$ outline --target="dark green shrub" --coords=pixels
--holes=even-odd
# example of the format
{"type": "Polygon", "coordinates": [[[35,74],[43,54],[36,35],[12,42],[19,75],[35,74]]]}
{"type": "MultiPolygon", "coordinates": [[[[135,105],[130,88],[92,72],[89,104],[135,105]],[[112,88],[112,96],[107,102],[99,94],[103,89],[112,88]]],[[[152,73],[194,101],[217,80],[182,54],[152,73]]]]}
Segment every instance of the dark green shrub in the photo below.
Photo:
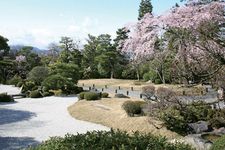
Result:
{"type": "Polygon", "coordinates": [[[1,93],[0,96],[0,102],[14,102],[13,96],[12,98],[9,94],[8,96],[7,93],[1,93]]]}
{"type": "Polygon", "coordinates": [[[35,67],[30,71],[28,75],[28,79],[34,82],[36,83],[34,84],[41,85],[41,83],[44,81],[45,77],[46,79],[49,73],[49,71],[47,67],[40,66],[36,66],[38,67],[35,67]]]}
{"type": "Polygon", "coordinates": [[[126,101],[122,106],[123,108],[129,116],[139,115],[143,114],[142,108],[143,110],[143,108],[146,104],[146,102],[140,101],[126,101]]]}
{"type": "Polygon", "coordinates": [[[90,92],[86,92],[84,95],[84,99],[89,100],[87,101],[92,100],[99,100],[100,99],[100,95],[98,93],[90,92]]]}
{"type": "Polygon", "coordinates": [[[172,107],[170,108],[169,108],[161,112],[161,116],[160,117],[164,123],[167,128],[168,129],[172,131],[174,131],[182,135],[184,135],[190,131],[189,127],[188,126],[187,122],[184,117],[185,116],[182,116],[180,111],[172,107]]]}
{"type": "Polygon", "coordinates": [[[104,92],[104,93],[101,94],[101,97],[104,98],[108,98],[109,94],[104,92]]]}
{"type": "Polygon", "coordinates": [[[33,91],[31,91],[30,94],[30,98],[39,98],[43,97],[39,91],[37,90],[33,91]]]}
{"type": "Polygon", "coordinates": [[[160,113],[160,119],[163,121],[167,128],[180,134],[185,135],[190,132],[191,132],[190,128],[188,126],[189,123],[195,123],[199,121],[208,121],[210,122],[212,127],[223,127],[225,124],[225,120],[223,115],[220,115],[220,116],[220,120],[219,121],[217,116],[219,116],[219,115],[217,114],[222,112],[219,110],[213,110],[210,106],[203,102],[195,102],[183,108],[180,108],[176,106],[170,107],[165,110],[161,110],[160,113]]]}
{"type": "Polygon", "coordinates": [[[225,109],[217,110],[213,109],[208,117],[210,123],[212,127],[218,128],[225,127],[225,109]]]}
{"type": "Polygon", "coordinates": [[[45,90],[57,90],[62,89],[60,90],[65,90],[65,89],[67,85],[70,81],[66,78],[60,75],[53,75],[48,77],[43,81],[42,86],[45,87],[45,90]]]}
{"type": "Polygon", "coordinates": [[[155,79],[154,82],[156,84],[162,84],[162,81],[159,79],[155,79]]]}
{"type": "Polygon", "coordinates": [[[88,93],[86,92],[81,92],[79,95],[79,99],[81,100],[85,99],[84,98],[85,93],[88,93]]]}
{"type": "Polygon", "coordinates": [[[77,94],[78,94],[84,91],[82,87],[78,87],[77,90],[77,94]]]}
{"type": "Polygon", "coordinates": [[[215,141],[212,146],[210,150],[225,150],[225,136],[222,136],[222,137],[215,141]]]}
{"type": "Polygon", "coordinates": [[[125,132],[110,130],[112,131],[100,131],[88,132],[85,134],[69,135],[68,133],[64,138],[58,137],[54,137],[49,140],[42,143],[42,144],[38,145],[35,147],[29,149],[38,150],[193,150],[190,146],[180,143],[175,143],[175,144],[167,142],[167,139],[163,137],[158,136],[154,136],[150,134],[142,134],[138,132],[136,132],[131,135],[125,132]]]}

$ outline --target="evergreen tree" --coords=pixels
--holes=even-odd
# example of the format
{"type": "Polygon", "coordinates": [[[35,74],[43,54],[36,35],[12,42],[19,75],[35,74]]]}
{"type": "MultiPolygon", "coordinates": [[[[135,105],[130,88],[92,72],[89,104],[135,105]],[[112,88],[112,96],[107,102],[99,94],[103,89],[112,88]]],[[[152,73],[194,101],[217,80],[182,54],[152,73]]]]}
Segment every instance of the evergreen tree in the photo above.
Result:
{"type": "Polygon", "coordinates": [[[125,40],[128,38],[128,33],[131,31],[129,30],[124,27],[125,28],[122,28],[118,29],[116,33],[117,35],[115,39],[114,40],[114,47],[118,48],[116,49],[120,51],[121,51],[125,40]]]}
{"type": "Polygon", "coordinates": [[[152,13],[153,7],[151,3],[151,0],[141,0],[141,2],[139,8],[139,15],[138,20],[141,20],[144,16],[144,15],[148,13],[152,13]]]}

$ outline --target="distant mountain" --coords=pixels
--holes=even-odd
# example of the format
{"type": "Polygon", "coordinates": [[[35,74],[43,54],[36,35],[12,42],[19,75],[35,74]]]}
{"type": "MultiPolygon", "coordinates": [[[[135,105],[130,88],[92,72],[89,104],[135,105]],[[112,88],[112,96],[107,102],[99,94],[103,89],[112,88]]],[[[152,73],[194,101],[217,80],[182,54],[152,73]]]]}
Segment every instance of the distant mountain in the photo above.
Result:
{"type": "MultiPolygon", "coordinates": [[[[37,47],[33,47],[32,51],[37,54],[40,55],[45,55],[49,53],[49,51],[45,49],[40,49],[37,47]]],[[[26,46],[24,45],[10,45],[10,48],[13,53],[15,53],[21,49],[22,48],[26,46]]]]}

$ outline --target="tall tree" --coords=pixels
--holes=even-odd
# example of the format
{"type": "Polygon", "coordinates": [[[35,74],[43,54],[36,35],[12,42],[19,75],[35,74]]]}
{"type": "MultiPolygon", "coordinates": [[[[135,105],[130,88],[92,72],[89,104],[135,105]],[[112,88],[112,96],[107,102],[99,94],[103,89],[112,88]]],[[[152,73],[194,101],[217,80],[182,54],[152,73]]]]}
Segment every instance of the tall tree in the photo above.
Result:
{"type": "Polygon", "coordinates": [[[81,56],[79,48],[79,41],[74,41],[72,38],[68,37],[62,37],[60,43],[61,45],[60,46],[62,50],[60,54],[59,62],[60,61],[62,63],[73,63],[79,66],[80,66],[81,62],[81,58],[80,58],[81,56]]]}
{"type": "Polygon", "coordinates": [[[118,29],[116,33],[117,35],[115,39],[114,40],[114,47],[118,48],[116,49],[120,51],[121,51],[123,47],[123,45],[125,41],[128,37],[128,33],[131,32],[126,28],[125,27],[123,28],[118,29]]]}
{"type": "Polygon", "coordinates": [[[151,0],[141,0],[141,2],[139,8],[139,13],[138,20],[141,20],[144,16],[145,14],[150,13],[151,15],[153,8],[153,7],[151,3],[151,0]]]}

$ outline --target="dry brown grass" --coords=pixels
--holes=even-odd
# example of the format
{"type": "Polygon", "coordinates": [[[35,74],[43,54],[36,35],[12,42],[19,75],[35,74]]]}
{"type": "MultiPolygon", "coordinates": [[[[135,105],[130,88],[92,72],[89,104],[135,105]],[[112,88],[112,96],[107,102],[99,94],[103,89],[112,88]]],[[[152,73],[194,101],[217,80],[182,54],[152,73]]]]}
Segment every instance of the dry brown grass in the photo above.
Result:
{"type": "MultiPolygon", "coordinates": [[[[157,135],[162,135],[167,137],[171,139],[179,137],[176,133],[170,131],[165,128],[158,129],[151,124],[149,122],[149,118],[145,116],[137,117],[128,117],[125,111],[121,107],[123,103],[127,100],[132,100],[130,99],[108,98],[109,99],[104,99],[97,101],[87,101],[83,100],[76,103],[68,108],[69,111],[71,115],[77,119],[87,121],[104,125],[114,129],[119,129],[124,131],[128,131],[130,133],[134,131],[139,131],[145,133],[151,133],[157,135]]],[[[139,100],[137,99],[131,99],[134,100],[139,100]]]]}
{"type": "Polygon", "coordinates": [[[202,93],[201,94],[202,90],[204,95],[205,93],[205,89],[203,86],[199,85],[192,87],[182,87],[182,85],[164,84],[157,85],[152,83],[141,82],[139,81],[133,80],[115,79],[90,79],[86,80],[79,80],[78,85],[81,86],[82,86],[83,83],[86,86],[92,86],[94,83],[97,88],[103,88],[106,84],[109,88],[110,87],[118,88],[119,86],[124,89],[130,89],[132,86],[134,89],[135,90],[140,90],[145,86],[152,85],[156,87],[156,89],[159,87],[166,87],[171,89],[175,91],[178,95],[182,95],[184,90],[187,96],[188,95],[201,95],[202,93]],[[139,83],[138,84],[138,85],[135,84],[139,83]]]}

